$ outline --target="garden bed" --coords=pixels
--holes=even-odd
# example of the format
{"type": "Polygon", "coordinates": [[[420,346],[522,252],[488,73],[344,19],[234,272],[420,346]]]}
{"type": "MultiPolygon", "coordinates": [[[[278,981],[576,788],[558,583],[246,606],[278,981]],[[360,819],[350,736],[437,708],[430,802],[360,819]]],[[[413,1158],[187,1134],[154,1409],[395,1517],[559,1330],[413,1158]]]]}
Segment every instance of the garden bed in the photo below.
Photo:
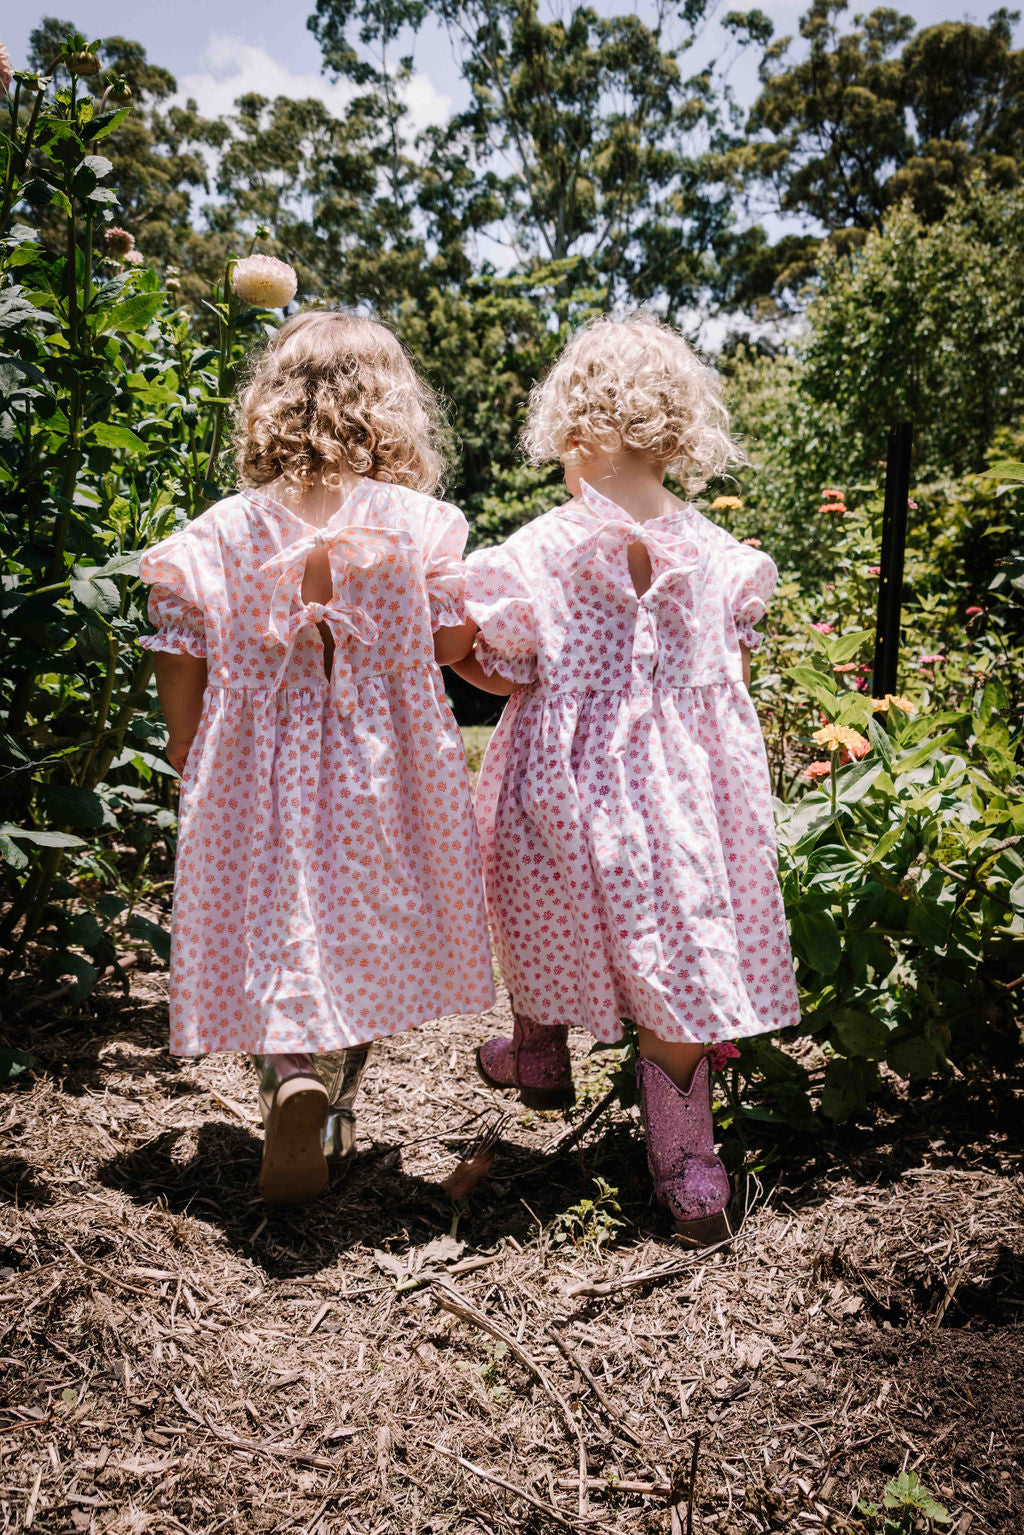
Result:
{"type": "Polygon", "coordinates": [[[98,993],[86,1015],[21,1023],[37,1065],[0,1097],[0,1372],[6,1381],[0,1425],[0,1493],[6,1530],[368,1532],[685,1531],[692,1494],[693,1531],[844,1530],[858,1495],[878,1501],[886,1483],[906,1468],[949,1508],[958,1535],[1001,1535],[1024,1526],[1019,1466],[1024,1439],[1024,1242],[1020,1221],[1021,1081],[1001,1079],[890,1102],[871,1124],[787,1150],[739,1187],[747,1212],[733,1244],[706,1255],[683,1252],[651,1206],[640,1132],[632,1116],[610,1107],[573,1143],[566,1141],[608,1090],[601,1063],[576,1042],[581,1103],[569,1118],[535,1115],[490,1093],[472,1071],[473,1046],[508,1015],[449,1020],[379,1046],[362,1094],[361,1155],[351,1176],[309,1211],[266,1213],[254,1189],[260,1148],[251,1068],[237,1055],[178,1062],[166,1054],[165,976],[140,972],[131,998],[98,993]],[[498,1106],[509,1110],[492,1176],[458,1208],[439,1185],[498,1106]],[[615,1191],[608,1242],[583,1202],[599,1194],[595,1176],[615,1191]]]}

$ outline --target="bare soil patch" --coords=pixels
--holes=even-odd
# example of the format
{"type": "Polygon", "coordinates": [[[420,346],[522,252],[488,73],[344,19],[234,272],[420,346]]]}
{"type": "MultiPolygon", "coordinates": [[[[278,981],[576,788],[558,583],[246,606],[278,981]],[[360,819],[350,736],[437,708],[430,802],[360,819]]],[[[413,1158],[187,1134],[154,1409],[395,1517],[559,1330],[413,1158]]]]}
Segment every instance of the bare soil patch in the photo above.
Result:
{"type": "Polygon", "coordinates": [[[361,1154],[351,1176],[308,1211],[267,1213],[255,1192],[260,1146],[253,1071],[239,1056],[180,1062],[167,1055],[162,975],[139,973],[132,997],[98,995],[85,1015],[9,1021],[8,1042],[33,1049],[37,1067],[0,1095],[0,1497],[4,1530],[375,1532],[684,1531],[695,1442],[693,1532],[844,1531],[858,1494],[877,1498],[889,1477],[908,1466],[950,1507],[958,1535],[1024,1532],[1024,1267],[1019,1160],[1024,1092],[1016,1078],[891,1101],[870,1123],[837,1138],[744,1148],[752,1174],[737,1183],[747,1213],[732,1245],[704,1255],[682,1251],[650,1203],[642,1140],[634,1116],[611,1107],[569,1140],[607,1091],[606,1062],[576,1043],[581,1102],[569,1117],[535,1115],[485,1089],[472,1070],[473,1047],[507,1018],[451,1019],[378,1046],[362,1095],[361,1154]],[[458,1206],[439,1185],[497,1108],[508,1110],[493,1175],[458,1206]],[[598,1195],[597,1177],[615,1189],[621,1224],[601,1248],[581,1203],[598,1195]]]}

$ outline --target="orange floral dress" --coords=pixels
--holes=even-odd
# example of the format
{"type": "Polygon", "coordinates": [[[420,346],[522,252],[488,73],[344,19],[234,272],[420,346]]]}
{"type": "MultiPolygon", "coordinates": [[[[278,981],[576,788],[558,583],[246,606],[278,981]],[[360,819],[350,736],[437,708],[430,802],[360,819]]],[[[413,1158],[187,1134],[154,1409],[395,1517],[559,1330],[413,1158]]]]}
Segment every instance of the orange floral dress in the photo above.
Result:
{"type": "Polygon", "coordinates": [[[143,555],[140,574],[151,587],[149,613],[157,632],[141,641],[146,648],[207,657],[208,680],[201,720],[182,778],[172,932],[170,1023],[172,1052],[190,1056],[216,1050],[324,1052],[368,1041],[442,1015],[484,1010],[494,997],[477,838],[463,747],[433,654],[432,631],[464,621],[462,562],[468,525],[458,509],[408,489],[364,479],[325,528],[315,529],[263,492],[246,491],[217,505],[143,555]],[[325,604],[303,602],[301,587],[307,556],[321,546],[327,551],[334,591],[325,604]],[[327,626],[336,644],[328,678],[320,625],[327,626]]]}

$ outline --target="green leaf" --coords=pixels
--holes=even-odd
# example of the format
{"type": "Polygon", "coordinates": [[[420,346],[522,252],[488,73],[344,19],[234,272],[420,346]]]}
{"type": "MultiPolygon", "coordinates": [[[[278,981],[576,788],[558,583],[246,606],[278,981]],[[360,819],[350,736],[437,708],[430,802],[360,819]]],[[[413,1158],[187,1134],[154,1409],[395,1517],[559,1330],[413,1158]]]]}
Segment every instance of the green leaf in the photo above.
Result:
{"type": "Polygon", "coordinates": [[[33,1059],[29,1054],[14,1049],[0,1048],[0,1083],[11,1081],[34,1064],[33,1059]]]}
{"type": "Polygon", "coordinates": [[[831,974],[837,969],[842,957],[842,945],[839,930],[830,912],[822,910],[806,910],[800,907],[792,916],[792,934],[794,946],[799,956],[815,970],[824,975],[831,974]]]}
{"type": "Polygon", "coordinates": [[[810,667],[804,666],[797,666],[786,670],[786,675],[803,688],[829,713],[834,709],[837,695],[835,683],[824,674],[810,667]]]}
{"type": "Polygon", "coordinates": [[[984,479],[995,479],[1003,481],[1024,483],[1024,463],[1012,460],[1002,460],[987,469],[979,476],[984,479]]]}
{"type": "Polygon", "coordinates": [[[86,434],[102,446],[117,450],[137,451],[146,449],[146,444],[135,432],[125,426],[101,422],[93,425],[86,434]]]}
{"type": "Polygon", "coordinates": [[[848,1055],[875,1060],[884,1058],[891,1031],[883,1019],[870,1014],[844,1008],[835,1021],[836,1032],[848,1055]]]}
{"type": "Polygon", "coordinates": [[[77,983],[70,995],[72,1001],[81,1001],[90,995],[95,985],[98,975],[96,967],[83,955],[68,951],[62,953],[52,952],[45,962],[44,969],[48,977],[55,979],[73,976],[77,983]]]}
{"type": "Polygon", "coordinates": [[[886,1062],[895,1073],[904,1078],[932,1076],[941,1061],[935,1046],[921,1033],[894,1036],[889,1043],[886,1053],[886,1062]]]}
{"type": "Polygon", "coordinates": [[[86,846],[84,840],[69,833],[40,829],[25,829],[6,824],[0,828],[0,834],[22,841],[26,841],[39,846],[66,848],[86,846]]]}
{"type": "Polygon", "coordinates": [[[899,755],[895,759],[895,776],[898,778],[925,764],[955,739],[955,732],[947,732],[939,736],[929,739],[911,752],[899,755]]]}
{"type": "Polygon", "coordinates": [[[109,617],[120,610],[120,594],[114,582],[93,577],[86,579],[73,578],[69,581],[69,588],[72,595],[80,605],[105,617],[109,617]]]}
{"type": "Polygon", "coordinates": [[[74,786],[51,784],[40,787],[40,796],[49,817],[61,824],[94,828],[114,828],[117,823],[104,800],[95,792],[74,786]]]}
{"type": "Polygon", "coordinates": [[[851,660],[873,636],[871,630],[864,630],[842,636],[829,644],[830,658],[834,664],[843,664],[851,660]]]}
{"type": "Polygon", "coordinates": [[[153,293],[143,293],[135,294],[110,308],[101,318],[98,334],[110,333],[118,331],[128,332],[145,330],[161,308],[165,297],[160,291],[153,293]]]}
{"type": "Polygon", "coordinates": [[[148,943],[158,957],[166,962],[170,960],[170,934],[157,924],[137,914],[132,916],[127,926],[127,931],[131,936],[139,938],[148,943]]]}
{"type": "Polygon", "coordinates": [[[869,1093],[877,1081],[877,1068],[869,1061],[854,1057],[843,1057],[837,1056],[829,1061],[826,1071],[821,1103],[822,1112],[836,1123],[841,1123],[866,1106],[869,1093]]]}
{"type": "Polygon", "coordinates": [[[867,730],[868,736],[885,765],[891,768],[896,760],[896,755],[890,738],[885,729],[880,726],[875,718],[870,718],[867,724],[867,730]]]}
{"type": "Polygon", "coordinates": [[[8,865],[17,870],[25,869],[29,862],[28,855],[5,833],[0,833],[0,855],[8,865]]]}

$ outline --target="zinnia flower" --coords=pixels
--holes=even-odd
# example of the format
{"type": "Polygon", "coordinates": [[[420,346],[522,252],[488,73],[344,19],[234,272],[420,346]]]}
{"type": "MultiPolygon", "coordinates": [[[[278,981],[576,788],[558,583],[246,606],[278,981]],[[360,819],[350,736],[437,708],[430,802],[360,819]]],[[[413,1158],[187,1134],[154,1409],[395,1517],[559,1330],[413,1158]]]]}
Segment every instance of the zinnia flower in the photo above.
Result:
{"type": "Polygon", "coordinates": [[[809,764],[804,770],[804,777],[808,780],[812,782],[816,781],[829,775],[831,771],[831,761],[821,760],[809,764]]]}
{"type": "Polygon", "coordinates": [[[14,73],[13,63],[9,51],[0,39],[0,84],[7,93],[14,73]]]}
{"type": "Polygon", "coordinates": [[[141,251],[137,249],[131,249],[125,253],[122,259],[127,263],[131,265],[139,265],[143,264],[145,259],[141,251]]]}
{"type": "Polygon", "coordinates": [[[756,538],[746,538],[741,541],[744,544],[756,549],[761,547],[761,541],[756,538]]]}
{"type": "Polygon", "coordinates": [[[737,510],[742,509],[743,503],[741,499],[734,496],[720,496],[715,498],[711,504],[711,510],[737,510]]]}
{"type": "Polygon", "coordinates": [[[918,666],[922,667],[929,667],[944,664],[947,659],[943,653],[935,653],[933,654],[923,654],[919,656],[918,666]]]}
{"type": "Polygon", "coordinates": [[[982,615],[986,610],[980,606],[971,606],[966,608],[965,612],[967,617],[972,617],[982,615]]]}
{"type": "Polygon", "coordinates": [[[133,234],[118,226],[112,226],[104,231],[104,241],[108,254],[113,257],[124,258],[135,249],[135,238],[133,234]]]}
{"type": "Polygon", "coordinates": [[[831,751],[844,750],[848,751],[852,757],[860,758],[870,749],[868,740],[850,727],[828,724],[811,735],[813,741],[831,751]]]}
{"type": "Polygon", "coordinates": [[[837,488],[832,487],[823,489],[822,494],[823,498],[830,498],[840,500],[844,500],[844,492],[837,488]]]}
{"type": "Polygon", "coordinates": [[[741,1051],[731,1041],[721,1041],[708,1047],[706,1053],[711,1069],[715,1071],[721,1071],[730,1059],[739,1059],[741,1051]]]}
{"type": "Polygon", "coordinates": [[[867,574],[873,576],[878,576],[881,572],[881,567],[877,565],[871,565],[867,567],[867,574]]]}
{"type": "Polygon", "coordinates": [[[824,622],[816,622],[811,624],[812,628],[825,635],[834,633],[834,625],[824,622]]]}
{"type": "Polygon", "coordinates": [[[847,663],[839,664],[833,667],[834,672],[838,674],[846,674],[857,670],[857,663],[851,662],[847,663]]]}
{"type": "Polygon", "coordinates": [[[830,514],[841,515],[846,513],[847,509],[844,502],[841,501],[837,502],[830,502],[824,503],[818,507],[819,514],[830,514]]]}
{"type": "Polygon", "coordinates": [[[297,274],[292,266],[275,258],[260,254],[243,258],[235,264],[232,282],[235,293],[242,302],[262,307],[283,308],[294,298],[297,288],[297,274]]]}
{"type": "Polygon", "coordinates": [[[894,695],[890,693],[881,698],[872,700],[871,708],[875,712],[886,712],[891,706],[907,714],[912,714],[915,710],[916,706],[913,701],[903,695],[894,695]]]}

